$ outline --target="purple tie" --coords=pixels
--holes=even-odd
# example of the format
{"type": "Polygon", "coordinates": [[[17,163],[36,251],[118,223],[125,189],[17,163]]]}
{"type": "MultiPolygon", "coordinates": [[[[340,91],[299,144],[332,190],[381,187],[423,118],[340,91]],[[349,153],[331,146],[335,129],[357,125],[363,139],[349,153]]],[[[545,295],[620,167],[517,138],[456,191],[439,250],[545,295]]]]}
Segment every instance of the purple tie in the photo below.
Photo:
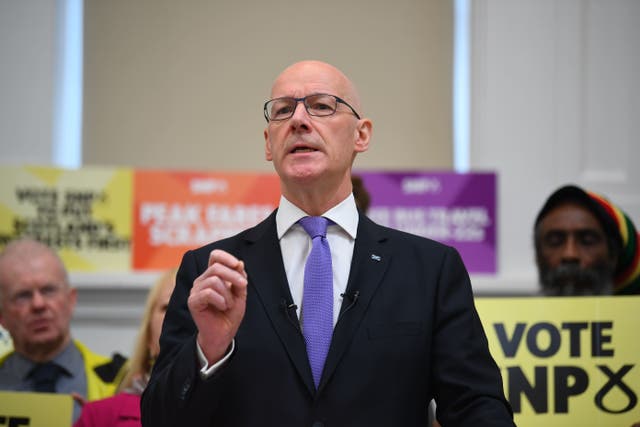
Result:
{"type": "Polygon", "coordinates": [[[302,323],[307,352],[316,388],[318,387],[331,340],[333,329],[333,281],[331,255],[329,246],[326,236],[326,231],[329,220],[323,217],[311,217],[307,216],[298,221],[312,239],[312,247],[306,262],[304,276],[304,288],[302,306],[302,323]]]}

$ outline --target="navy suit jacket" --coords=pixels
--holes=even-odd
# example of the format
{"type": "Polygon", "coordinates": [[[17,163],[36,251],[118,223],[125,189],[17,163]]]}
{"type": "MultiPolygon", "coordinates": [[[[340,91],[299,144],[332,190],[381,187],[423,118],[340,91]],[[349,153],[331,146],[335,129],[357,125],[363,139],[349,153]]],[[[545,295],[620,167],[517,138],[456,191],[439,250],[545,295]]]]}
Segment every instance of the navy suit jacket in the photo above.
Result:
{"type": "Polygon", "coordinates": [[[262,223],[233,237],[185,253],[177,277],[177,283],[165,318],[161,340],[161,352],[142,400],[142,420],[144,426],[330,426],[426,426],[428,401],[435,397],[438,405],[438,418],[443,426],[513,426],[511,409],[504,397],[500,372],[489,352],[486,338],[475,308],[468,274],[458,254],[454,249],[424,238],[377,225],[361,213],[347,288],[319,387],[315,390],[302,334],[294,311],[287,308],[292,302],[277,236],[274,213],[262,223]],[[207,268],[209,254],[215,247],[225,250],[244,261],[249,281],[246,313],[235,339],[235,351],[225,365],[208,379],[199,376],[196,346],[197,330],[188,310],[187,299],[194,280],[207,268]]]}

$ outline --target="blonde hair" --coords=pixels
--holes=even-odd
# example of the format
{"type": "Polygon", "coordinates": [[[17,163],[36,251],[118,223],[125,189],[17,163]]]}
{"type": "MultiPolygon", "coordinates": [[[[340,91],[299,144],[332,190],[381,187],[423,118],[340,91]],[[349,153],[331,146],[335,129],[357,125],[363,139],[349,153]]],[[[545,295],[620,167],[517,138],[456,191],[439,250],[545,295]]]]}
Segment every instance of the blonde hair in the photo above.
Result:
{"type": "Polygon", "coordinates": [[[127,373],[119,386],[119,392],[132,387],[134,381],[140,377],[144,377],[150,374],[153,362],[153,355],[151,355],[149,347],[150,333],[150,325],[153,312],[158,302],[159,295],[168,283],[175,284],[177,268],[172,268],[160,276],[148,293],[142,320],[139,329],[138,335],[132,356],[129,360],[127,373]]]}

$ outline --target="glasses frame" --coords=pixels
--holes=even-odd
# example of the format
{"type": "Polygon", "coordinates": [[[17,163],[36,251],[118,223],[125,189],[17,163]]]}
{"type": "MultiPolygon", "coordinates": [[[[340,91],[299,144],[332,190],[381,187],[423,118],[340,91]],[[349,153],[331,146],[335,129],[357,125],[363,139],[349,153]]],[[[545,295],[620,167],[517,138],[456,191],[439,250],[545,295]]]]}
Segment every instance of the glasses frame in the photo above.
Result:
{"type": "Polygon", "coordinates": [[[46,285],[31,289],[23,289],[9,296],[7,299],[12,306],[21,308],[26,307],[32,304],[37,292],[44,301],[52,301],[62,295],[65,289],[65,285],[60,283],[47,283],[46,285]]]}
{"type": "Polygon", "coordinates": [[[305,109],[310,116],[319,117],[329,117],[334,115],[337,111],[337,104],[340,103],[346,105],[358,120],[361,120],[360,116],[352,106],[343,99],[335,95],[323,93],[315,93],[299,98],[293,97],[280,97],[271,99],[265,102],[263,106],[263,113],[265,118],[268,123],[272,121],[284,121],[290,119],[295,113],[298,103],[302,102],[305,109]],[[321,115],[313,114],[309,111],[309,107],[306,102],[307,97],[320,96],[319,95],[333,97],[336,101],[336,109],[331,114],[325,115],[321,115]],[[295,101],[295,106],[292,110],[290,116],[282,119],[270,119],[269,116],[267,106],[271,102],[285,99],[295,101]]]}

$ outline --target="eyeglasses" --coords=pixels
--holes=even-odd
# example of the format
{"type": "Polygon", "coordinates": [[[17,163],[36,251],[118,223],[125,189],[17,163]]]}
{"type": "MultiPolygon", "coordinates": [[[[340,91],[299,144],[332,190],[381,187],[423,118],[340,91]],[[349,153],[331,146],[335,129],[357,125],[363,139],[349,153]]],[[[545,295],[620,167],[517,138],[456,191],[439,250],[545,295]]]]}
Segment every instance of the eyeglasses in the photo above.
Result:
{"type": "Polygon", "coordinates": [[[312,116],[324,117],[334,115],[337,110],[338,103],[346,105],[353,113],[357,119],[361,119],[359,115],[352,106],[351,106],[344,100],[334,95],[324,94],[312,94],[301,98],[289,97],[282,97],[269,100],[264,105],[264,115],[267,122],[274,121],[281,121],[286,120],[292,117],[297,106],[298,102],[302,102],[308,114],[312,116]]]}
{"type": "Polygon", "coordinates": [[[37,291],[45,301],[52,300],[60,295],[63,290],[63,286],[55,284],[48,284],[36,289],[28,289],[22,290],[10,296],[9,301],[16,306],[23,307],[29,305],[33,300],[37,291]]]}

